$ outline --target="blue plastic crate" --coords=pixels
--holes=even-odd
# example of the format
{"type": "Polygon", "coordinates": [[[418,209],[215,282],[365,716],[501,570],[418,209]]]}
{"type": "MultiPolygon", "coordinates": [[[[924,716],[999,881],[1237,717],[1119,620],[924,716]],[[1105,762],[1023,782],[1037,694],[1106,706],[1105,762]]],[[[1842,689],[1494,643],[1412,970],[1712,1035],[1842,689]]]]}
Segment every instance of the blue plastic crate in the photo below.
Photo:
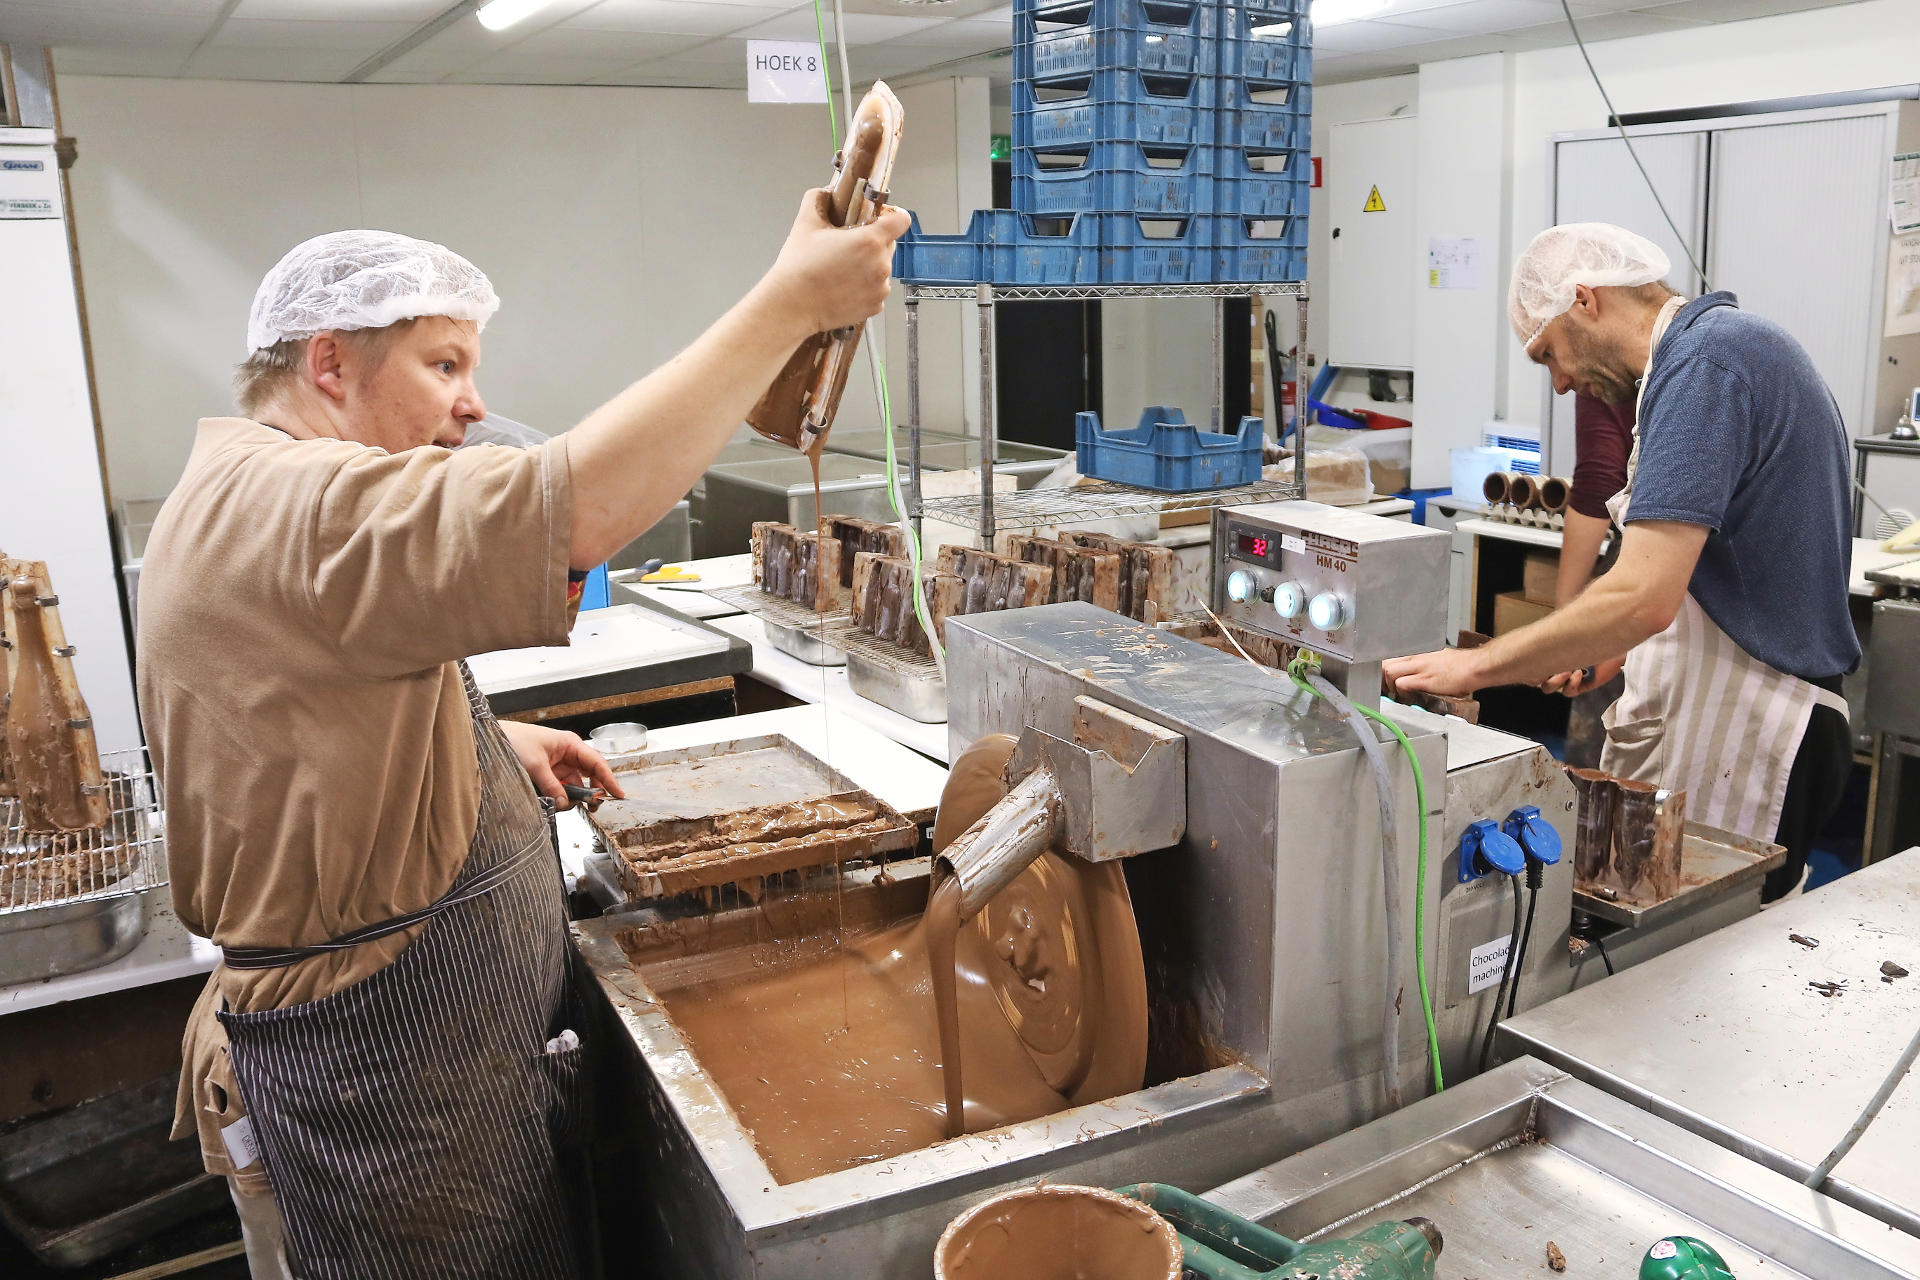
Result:
{"type": "Polygon", "coordinates": [[[1207,212],[1211,178],[1210,148],[1156,148],[1133,143],[1101,142],[1075,153],[1040,153],[1026,150],[1016,151],[1012,182],[1013,204],[1025,213],[1059,215],[1087,212],[1135,212],[1154,215],[1185,216],[1207,212]],[[1078,161],[1069,165],[1048,162],[1078,161]]]}
{"type": "Polygon", "coordinates": [[[1188,423],[1178,408],[1155,406],[1144,409],[1138,425],[1131,429],[1103,430],[1097,413],[1083,412],[1076,415],[1076,466],[1083,476],[1166,492],[1197,492],[1253,483],[1261,477],[1263,421],[1255,417],[1244,417],[1236,434],[1207,431],[1188,423]]]}
{"type": "Polygon", "coordinates": [[[1252,153],[1240,148],[1219,148],[1214,154],[1215,175],[1209,212],[1224,216],[1267,219],[1305,215],[1308,206],[1311,166],[1306,152],[1252,153]]]}
{"type": "Polygon", "coordinates": [[[1052,35],[1036,36],[1024,43],[1024,64],[1030,77],[1037,80],[1070,78],[1108,69],[1133,69],[1150,73],[1187,76],[1209,72],[1218,62],[1213,40],[1175,28],[1117,26],[1071,29],[1052,35]]]}
{"type": "Polygon", "coordinates": [[[1025,30],[1036,30],[1043,34],[1068,26],[1154,26],[1184,28],[1195,33],[1214,34],[1218,0],[1015,0],[1013,7],[1016,35],[1025,30]]]}
{"type": "Polygon", "coordinates": [[[1215,269],[1204,217],[1158,219],[1133,213],[1082,214],[1081,221],[1091,221],[1097,228],[1099,251],[1099,282],[1109,284],[1208,283],[1215,269]]]}
{"type": "MultiPolygon", "coordinates": [[[[1103,140],[1181,146],[1212,143],[1214,130],[1213,101],[1214,81],[1197,76],[1187,83],[1184,96],[1130,94],[1119,102],[1091,97],[1091,83],[1074,82],[1044,101],[1036,98],[1033,84],[1017,80],[1012,88],[1012,139],[1015,147],[1060,150],[1084,147],[1103,140]]],[[[1156,87],[1173,87],[1167,81],[1156,87]]]]}
{"type": "Polygon", "coordinates": [[[1216,116],[1216,143],[1224,147],[1237,147],[1258,152],[1304,151],[1311,147],[1311,86],[1296,84],[1268,84],[1224,77],[1217,85],[1220,106],[1216,116]],[[1284,94],[1285,102],[1270,100],[1284,94]]]}
{"type": "Polygon", "coordinates": [[[933,284],[979,283],[1045,285],[1093,284],[1099,281],[1098,226],[1090,220],[1037,220],[1009,210],[976,210],[966,233],[959,235],[926,235],[920,231],[917,218],[895,248],[894,275],[905,282],[933,284]],[[1046,234],[1056,223],[1066,222],[1058,234],[1046,234]]]}
{"type": "Polygon", "coordinates": [[[1312,55],[1310,46],[1297,43],[1292,39],[1244,35],[1222,37],[1210,52],[1217,54],[1218,61],[1208,70],[1221,75],[1275,83],[1311,83],[1312,55]]]}
{"type": "Polygon", "coordinates": [[[1257,218],[1222,216],[1211,219],[1203,231],[1213,247],[1213,279],[1217,282],[1290,282],[1306,280],[1306,241],[1307,221],[1303,207],[1301,213],[1284,218],[1257,218]]]}

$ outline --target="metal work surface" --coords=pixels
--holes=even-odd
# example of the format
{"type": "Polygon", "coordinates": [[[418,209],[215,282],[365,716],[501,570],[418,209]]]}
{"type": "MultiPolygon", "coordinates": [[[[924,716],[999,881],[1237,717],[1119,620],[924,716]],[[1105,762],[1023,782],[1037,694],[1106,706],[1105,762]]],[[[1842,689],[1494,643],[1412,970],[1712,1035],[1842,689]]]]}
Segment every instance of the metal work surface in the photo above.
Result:
{"type": "Polygon", "coordinates": [[[568,645],[508,650],[473,656],[467,661],[477,683],[497,716],[605,697],[613,697],[718,677],[745,674],[751,667],[751,647],[731,636],[646,599],[582,613],[573,626],[568,645]]]}
{"type": "Polygon", "coordinates": [[[1548,1242],[1562,1254],[1569,1277],[1632,1277],[1649,1246],[1666,1235],[1693,1235],[1716,1247],[1739,1277],[1806,1277],[1810,1280],[1885,1280],[1920,1275],[1920,1242],[1885,1229],[1883,1225],[1532,1059],[1520,1060],[1205,1194],[1208,1201],[1297,1240],[1351,1234],[1377,1222],[1424,1215],[1442,1232],[1441,1275],[1491,1279],[1548,1273],[1548,1242]]]}
{"type": "MultiPolygon", "coordinates": [[[[1499,1043],[1505,1055],[1531,1054],[1792,1178],[1805,1177],[1846,1131],[1920,1023],[1920,849],[1887,860],[1511,1020],[1501,1030],[1499,1043]],[[1916,972],[1914,976],[1882,981],[1886,961],[1916,972]],[[1838,994],[1826,995],[1814,983],[1832,983],[1838,994]]],[[[1909,1078],[1832,1176],[1826,1188],[1831,1197],[1920,1236],[1920,1083],[1909,1078]]]]}
{"type": "MultiPolygon", "coordinates": [[[[1262,480],[1250,485],[1191,493],[1164,493],[1103,481],[1058,488],[1039,488],[992,495],[995,527],[1002,530],[1069,525],[1102,519],[1299,498],[1303,490],[1292,480],[1262,480]]],[[[961,525],[977,524],[981,514],[982,495],[971,494],[943,497],[927,497],[922,500],[922,511],[961,525]]]]}
{"type": "Polygon", "coordinates": [[[1613,898],[1575,886],[1575,907],[1600,918],[1631,928],[1653,927],[1697,912],[1724,897],[1749,889],[1756,894],[1767,873],[1784,863],[1787,851],[1781,846],[1689,821],[1684,828],[1681,869],[1681,890],[1665,900],[1653,901],[1640,886],[1635,891],[1619,892],[1607,887],[1613,898]]]}

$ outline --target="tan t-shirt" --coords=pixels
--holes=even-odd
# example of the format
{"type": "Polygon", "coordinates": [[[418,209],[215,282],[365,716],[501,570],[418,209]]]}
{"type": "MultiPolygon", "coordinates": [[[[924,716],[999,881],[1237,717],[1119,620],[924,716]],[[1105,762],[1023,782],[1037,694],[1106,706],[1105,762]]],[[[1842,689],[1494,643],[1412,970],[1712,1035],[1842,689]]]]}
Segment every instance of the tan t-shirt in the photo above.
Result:
{"type": "MultiPolygon", "coordinates": [[[[532,450],[419,448],[398,454],[339,440],[296,440],[245,418],[203,419],[185,472],[157,518],[143,559],[138,642],[138,700],[164,793],[174,906],[187,927],[228,947],[307,946],[430,904],[449,887],[468,853],[479,800],[471,717],[455,659],[496,649],[565,643],[571,510],[566,438],[532,450]]],[[[218,968],[188,1027],[177,1134],[196,1123],[210,1170],[232,1171],[217,1129],[241,1117],[215,1009],[250,1012],[319,999],[390,964],[418,930],[275,969],[247,973],[218,968]]]]}

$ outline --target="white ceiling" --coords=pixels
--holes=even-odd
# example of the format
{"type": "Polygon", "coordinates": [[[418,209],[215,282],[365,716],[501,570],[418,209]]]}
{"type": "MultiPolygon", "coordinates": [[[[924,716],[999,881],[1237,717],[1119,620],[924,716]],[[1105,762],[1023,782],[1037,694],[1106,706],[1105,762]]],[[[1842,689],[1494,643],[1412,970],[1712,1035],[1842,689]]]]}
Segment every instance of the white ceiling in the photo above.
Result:
{"type": "MultiPolygon", "coordinates": [[[[488,32],[471,13],[472,0],[0,0],[0,41],[52,45],[62,73],[333,82],[354,77],[377,83],[659,85],[743,89],[747,39],[812,39],[813,5],[779,0],[558,0],[508,31],[488,32]]],[[[1538,49],[1572,42],[1558,0],[1390,0],[1384,11],[1366,20],[1321,26],[1315,33],[1315,79],[1328,83],[1410,70],[1421,62],[1488,52],[1538,49]]],[[[883,76],[900,81],[959,71],[1006,80],[1012,7],[997,0],[845,0],[850,66],[857,82],[883,76]]],[[[1846,0],[1571,0],[1588,40],[1603,40],[1850,3],[1846,0]]],[[[821,0],[832,34],[831,0],[821,0]]]]}

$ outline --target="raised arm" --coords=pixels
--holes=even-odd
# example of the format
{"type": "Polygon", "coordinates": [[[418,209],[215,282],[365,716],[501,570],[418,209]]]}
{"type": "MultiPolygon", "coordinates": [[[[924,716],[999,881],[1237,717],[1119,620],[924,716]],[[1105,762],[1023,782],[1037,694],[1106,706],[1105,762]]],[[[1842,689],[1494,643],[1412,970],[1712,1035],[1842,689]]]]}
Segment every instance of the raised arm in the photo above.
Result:
{"type": "Polygon", "coordinates": [[[888,294],[894,240],[909,226],[906,212],[891,208],[874,222],[858,228],[836,229],[822,217],[823,191],[809,192],[775,264],[753,289],[685,350],[599,408],[568,433],[572,491],[570,563],[576,570],[595,566],[655,523],[694,483],[802,341],[813,334],[863,322],[881,309],[888,294]]]}

